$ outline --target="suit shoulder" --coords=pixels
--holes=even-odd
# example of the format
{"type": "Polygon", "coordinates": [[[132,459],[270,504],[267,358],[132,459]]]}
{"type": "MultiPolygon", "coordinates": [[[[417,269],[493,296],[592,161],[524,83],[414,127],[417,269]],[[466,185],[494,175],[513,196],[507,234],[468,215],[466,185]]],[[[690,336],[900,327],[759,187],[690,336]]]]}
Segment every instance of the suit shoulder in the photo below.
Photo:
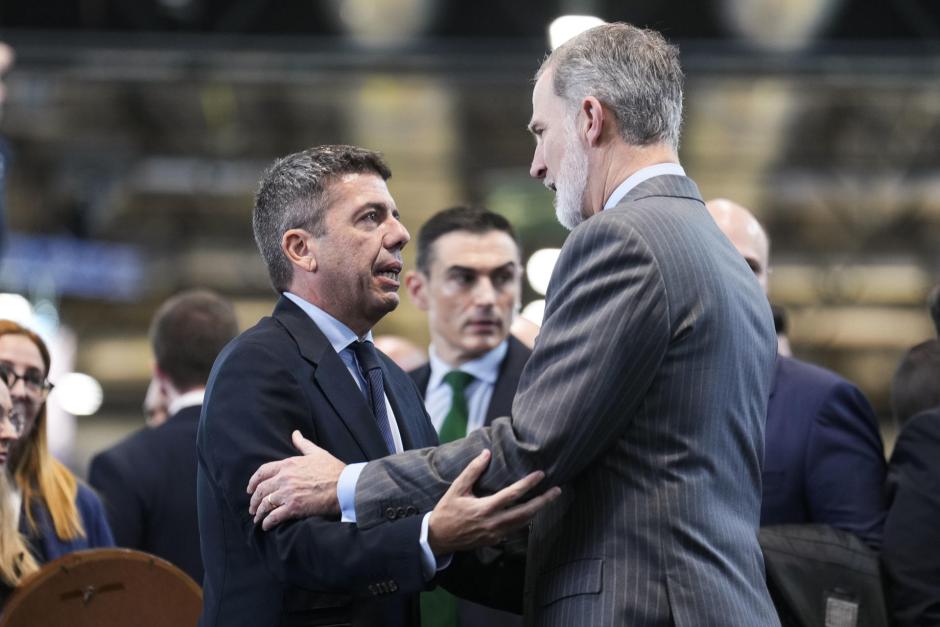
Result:
{"type": "Polygon", "coordinates": [[[845,386],[857,389],[855,385],[840,375],[823,367],[793,358],[780,356],[779,377],[782,382],[799,386],[803,390],[815,389],[821,392],[840,386],[845,386]]]}
{"type": "Polygon", "coordinates": [[[93,469],[102,462],[108,462],[113,465],[133,465],[139,463],[141,459],[147,459],[153,449],[154,438],[153,429],[143,427],[133,432],[117,443],[95,455],[90,465],[93,469]]]}

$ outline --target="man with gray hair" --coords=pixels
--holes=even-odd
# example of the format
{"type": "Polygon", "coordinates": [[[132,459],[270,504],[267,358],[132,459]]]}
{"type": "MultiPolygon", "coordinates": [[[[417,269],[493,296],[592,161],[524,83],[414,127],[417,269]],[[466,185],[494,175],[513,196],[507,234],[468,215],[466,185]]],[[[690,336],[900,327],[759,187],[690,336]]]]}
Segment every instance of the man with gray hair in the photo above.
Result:
{"type": "Polygon", "coordinates": [[[678,163],[683,77],[676,50],[656,32],[612,23],[589,30],[555,50],[540,67],[534,89],[530,130],[537,140],[530,174],[555,192],[557,218],[572,231],[562,249],[548,290],[543,327],[519,384],[510,419],[502,418],[449,444],[346,467],[318,449],[308,449],[302,479],[293,480],[286,465],[266,465],[252,478],[253,500],[263,500],[273,489],[310,496],[304,515],[351,511],[364,531],[395,524],[385,513],[396,506],[429,511],[468,461],[484,449],[493,452],[489,465],[476,486],[477,494],[488,494],[538,468],[545,471],[544,486],[562,486],[562,496],[534,518],[530,531],[524,607],[527,624],[549,626],[660,625],[747,626],[780,624],[766,588],[762,556],[757,541],[764,420],[773,369],[776,343],[771,311],[753,274],[710,217],[697,188],[678,163]]]}

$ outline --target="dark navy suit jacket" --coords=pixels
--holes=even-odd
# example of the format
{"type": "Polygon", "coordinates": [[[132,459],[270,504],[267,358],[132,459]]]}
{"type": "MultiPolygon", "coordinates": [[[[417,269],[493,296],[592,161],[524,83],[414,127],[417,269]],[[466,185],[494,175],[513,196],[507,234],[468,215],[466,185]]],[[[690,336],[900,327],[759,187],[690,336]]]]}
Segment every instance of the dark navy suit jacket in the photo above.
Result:
{"type": "Polygon", "coordinates": [[[882,441],[873,409],[857,387],[830,371],[792,358],[778,357],[775,378],[768,405],[761,514],[761,525],[813,523],[825,524],[854,533],[873,548],[880,546],[885,514],[885,503],[883,490],[886,468],[882,441]]]}
{"type": "Polygon", "coordinates": [[[940,625],[940,407],[912,417],[903,427],[895,445],[890,464],[890,486],[893,497],[884,531],[883,558],[889,586],[889,598],[894,619],[898,627],[912,627],[924,625],[940,625]]]}
{"type": "MultiPolygon", "coordinates": [[[[506,559],[486,550],[481,550],[477,559],[463,559],[459,556],[454,565],[442,576],[442,584],[453,592],[512,610],[515,614],[464,599],[458,599],[459,627],[514,627],[522,625],[521,612],[525,563],[523,557],[506,559]],[[486,581],[489,585],[480,585],[480,581],[486,581]],[[467,584],[476,589],[467,590],[467,584]]],[[[495,418],[511,415],[512,404],[524,366],[531,353],[529,349],[510,334],[507,352],[500,365],[498,375],[486,413],[484,425],[490,425],[495,418]]],[[[430,376],[430,363],[409,372],[422,395],[426,394],[430,376]]]]}
{"type": "Polygon", "coordinates": [[[196,510],[196,432],[201,406],[184,407],[159,427],[141,429],[116,445],[98,454],[90,464],[89,481],[102,497],[117,545],[151,553],[169,561],[183,570],[201,585],[203,574],[196,510]]]}
{"type": "MultiPolygon", "coordinates": [[[[231,342],[217,358],[208,384],[197,439],[197,496],[203,559],[205,569],[202,627],[262,627],[308,625],[404,626],[418,624],[417,592],[425,588],[418,540],[422,518],[414,507],[394,511],[387,526],[363,532],[356,525],[315,517],[290,521],[266,532],[252,522],[246,485],[259,465],[299,454],[291,445],[291,433],[295,429],[346,463],[364,462],[389,454],[368,403],[344,364],[315,323],[297,305],[282,297],[272,314],[231,342]]],[[[413,382],[381,353],[386,393],[393,408],[405,449],[435,445],[437,438],[413,382]]]]}

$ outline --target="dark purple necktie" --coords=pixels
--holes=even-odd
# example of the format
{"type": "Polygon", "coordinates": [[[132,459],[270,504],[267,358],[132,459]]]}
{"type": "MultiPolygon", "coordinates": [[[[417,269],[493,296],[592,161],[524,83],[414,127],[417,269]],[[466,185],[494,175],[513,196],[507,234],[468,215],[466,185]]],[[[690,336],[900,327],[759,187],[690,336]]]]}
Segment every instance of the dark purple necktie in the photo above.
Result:
{"type": "Polygon", "coordinates": [[[396,450],[386,407],[383,374],[378,356],[372,343],[367,341],[362,342],[356,341],[351,346],[359,364],[360,369],[366,384],[366,395],[381,434],[390,453],[395,453],[396,450]]]}

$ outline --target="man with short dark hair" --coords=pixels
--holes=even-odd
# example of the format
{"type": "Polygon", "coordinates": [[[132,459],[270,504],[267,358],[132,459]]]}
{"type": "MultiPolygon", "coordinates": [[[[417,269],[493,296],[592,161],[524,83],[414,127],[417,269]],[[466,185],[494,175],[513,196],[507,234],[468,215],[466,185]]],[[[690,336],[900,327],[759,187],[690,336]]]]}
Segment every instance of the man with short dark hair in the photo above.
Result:
{"type": "Polygon", "coordinates": [[[304,504],[275,489],[261,503],[251,502],[245,488],[254,470],[306,450],[305,437],[347,462],[364,462],[413,448],[432,446],[438,441],[413,383],[401,369],[373,347],[371,328],[397,305],[402,248],[410,239],[386,183],[391,171],[378,153],[351,146],[319,146],[279,159],[263,174],[252,215],[255,238],[280,298],[272,314],[231,342],[218,358],[211,374],[198,435],[198,501],[200,530],[205,569],[202,627],[273,627],[277,625],[341,624],[362,627],[404,627],[418,624],[417,595],[451,558],[428,543],[430,534],[447,538],[448,548],[464,549],[491,543],[523,524],[554,495],[547,493],[517,507],[507,507],[540,478],[537,473],[492,498],[483,509],[468,495],[485,462],[485,456],[473,462],[428,514],[405,504],[386,507],[387,525],[366,532],[339,516],[303,518],[280,525],[304,504]],[[446,528],[451,518],[467,524],[446,528]]]}
{"type": "MultiPolygon", "coordinates": [[[[657,33],[618,23],[589,29],[556,49],[538,70],[530,129],[537,141],[529,174],[556,192],[556,216],[572,231],[562,249],[548,289],[543,326],[519,384],[511,420],[502,418],[446,445],[346,466],[315,447],[279,468],[266,467],[249,487],[262,502],[273,491],[305,498],[307,505],[294,515],[322,515],[348,510],[363,531],[388,527],[387,509],[402,506],[425,512],[440,499],[463,466],[483,449],[493,455],[475,490],[483,496],[536,469],[544,469],[548,486],[563,486],[562,496],[534,518],[529,534],[524,611],[528,624],[544,626],[687,625],[730,627],[779,624],[767,588],[757,535],[764,422],[776,344],[771,311],[753,275],[710,217],[696,187],[678,163],[683,78],[676,50],[657,33]],[[295,466],[303,466],[302,480],[288,475],[295,466]]],[[[449,542],[429,534],[430,545],[446,551],[449,542]]]]}
{"type": "Polygon", "coordinates": [[[206,385],[213,362],[222,349],[239,331],[232,304],[215,293],[203,290],[195,290],[181,293],[169,299],[158,309],[151,324],[150,339],[155,358],[154,378],[167,402],[169,418],[159,427],[141,429],[114,446],[98,454],[91,462],[89,481],[102,497],[117,545],[153,553],[175,564],[201,584],[203,573],[196,512],[196,431],[206,385]]]}
{"type": "MultiPolygon", "coordinates": [[[[417,240],[416,270],[408,273],[406,283],[410,297],[418,308],[427,313],[431,339],[429,363],[409,373],[421,392],[431,419],[442,443],[461,438],[501,416],[509,416],[520,376],[531,351],[509,333],[513,317],[520,301],[522,271],[519,247],[511,224],[502,216],[482,208],[455,207],[436,213],[420,229],[417,240]]],[[[460,627],[521,625],[521,616],[455,598],[441,587],[422,596],[422,626],[460,627]]],[[[514,568],[518,579],[504,578],[506,600],[521,608],[524,560],[520,558],[503,565],[504,571],[514,568]]]]}

